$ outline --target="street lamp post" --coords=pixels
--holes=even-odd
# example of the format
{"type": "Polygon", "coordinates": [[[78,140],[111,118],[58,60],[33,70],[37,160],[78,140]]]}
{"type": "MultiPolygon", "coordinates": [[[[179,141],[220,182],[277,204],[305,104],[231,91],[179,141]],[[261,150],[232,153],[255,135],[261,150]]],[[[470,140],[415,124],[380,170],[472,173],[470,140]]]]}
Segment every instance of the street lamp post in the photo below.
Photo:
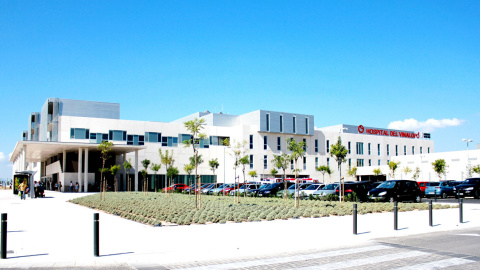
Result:
{"type": "Polygon", "coordinates": [[[469,142],[473,142],[473,140],[469,139],[462,139],[462,141],[465,141],[467,146],[467,169],[468,167],[467,177],[470,177],[470,169],[469,154],[469,147],[468,149],[469,142]]]}

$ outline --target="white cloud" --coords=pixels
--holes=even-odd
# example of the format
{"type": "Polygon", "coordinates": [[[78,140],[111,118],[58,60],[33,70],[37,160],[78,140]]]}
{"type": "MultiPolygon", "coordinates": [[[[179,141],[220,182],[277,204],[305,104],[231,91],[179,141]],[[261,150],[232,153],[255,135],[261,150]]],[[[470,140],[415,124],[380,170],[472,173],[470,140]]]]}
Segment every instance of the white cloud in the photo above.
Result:
{"type": "Polygon", "coordinates": [[[465,121],[458,119],[454,118],[450,119],[443,119],[439,120],[433,119],[429,119],[423,122],[410,118],[412,119],[406,119],[402,121],[397,121],[391,122],[388,126],[389,129],[394,129],[414,131],[429,132],[433,132],[437,128],[442,128],[461,125],[465,121]]]}
{"type": "Polygon", "coordinates": [[[5,154],[2,152],[0,152],[0,162],[2,162],[6,160],[5,154]]]}

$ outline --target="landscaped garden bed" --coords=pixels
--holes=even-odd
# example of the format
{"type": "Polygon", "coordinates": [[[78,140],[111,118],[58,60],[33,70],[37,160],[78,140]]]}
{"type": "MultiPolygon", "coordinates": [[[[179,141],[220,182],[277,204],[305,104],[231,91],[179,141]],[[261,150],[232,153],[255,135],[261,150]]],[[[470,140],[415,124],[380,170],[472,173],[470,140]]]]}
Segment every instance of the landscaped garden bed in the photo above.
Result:
{"type": "MultiPolygon", "coordinates": [[[[293,200],[285,200],[281,198],[240,198],[240,203],[235,203],[232,196],[202,196],[202,209],[195,209],[195,195],[175,194],[150,193],[146,196],[141,192],[108,192],[103,202],[99,194],[95,194],[74,199],[69,202],[92,208],[142,223],[154,225],[176,224],[181,225],[216,223],[257,221],[296,218],[309,218],[351,215],[353,210],[353,202],[342,203],[335,201],[302,200],[299,208],[295,208],[293,200]]],[[[358,214],[389,212],[393,210],[393,203],[357,203],[358,214]]],[[[398,211],[428,210],[428,203],[398,203],[398,211]]],[[[450,208],[452,206],[435,204],[434,209],[450,208]]]]}

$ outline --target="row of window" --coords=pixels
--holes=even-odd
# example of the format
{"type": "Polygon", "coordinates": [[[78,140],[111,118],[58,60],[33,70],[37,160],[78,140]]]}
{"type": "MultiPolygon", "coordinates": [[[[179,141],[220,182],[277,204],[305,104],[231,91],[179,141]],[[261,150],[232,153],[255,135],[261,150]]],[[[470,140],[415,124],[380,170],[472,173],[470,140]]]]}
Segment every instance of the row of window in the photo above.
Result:
{"type": "MultiPolygon", "coordinates": [[[[266,131],[269,132],[270,130],[270,114],[268,113],[267,112],[265,121],[266,125],[266,131]]],[[[283,115],[279,115],[280,132],[284,132],[284,124],[283,115]]],[[[309,132],[309,118],[307,117],[305,117],[305,134],[308,134],[309,132]]],[[[297,133],[296,122],[297,120],[295,115],[292,119],[293,133],[297,133]]]]}
{"type": "MultiPolygon", "coordinates": [[[[362,142],[357,142],[356,145],[356,154],[359,155],[363,155],[364,153],[364,143],[362,142]]],[[[329,153],[330,151],[330,143],[328,139],[326,142],[326,152],[329,153]]],[[[371,143],[368,143],[368,148],[367,146],[368,154],[369,155],[371,155],[372,151],[371,143]]],[[[386,152],[387,156],[390,156],[390,146],[388,143],[386,146],[386,152]]],[[[399,146],[395,144],[395,156],[399,156],[399,146]]],[[[380,157],[381,154],[381,145],[377,143],[377,152],[380,157]]],[[[351,142],[347,143],[348,154],[351,154],[351,142]]],[[[403,155],[407,155],[407,146],[403,146],[403,155]]],[[[411,154],[414,155],[415,153],[415,146],[412,146],[411,150],[411,154]]],[[[420,147],[420,154],[423,154],[423,147],[420,147]]],[[[430,147],[427,148],[427,153],[430,153],[430,147]]]]}

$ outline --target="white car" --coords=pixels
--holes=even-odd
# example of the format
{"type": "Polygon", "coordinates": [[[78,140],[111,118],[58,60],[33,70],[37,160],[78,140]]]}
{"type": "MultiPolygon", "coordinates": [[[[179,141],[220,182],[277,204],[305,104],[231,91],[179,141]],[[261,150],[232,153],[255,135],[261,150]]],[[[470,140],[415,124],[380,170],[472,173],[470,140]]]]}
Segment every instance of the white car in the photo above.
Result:
{"type": "Polygon", "coordinates": [[[307,198],[311,194],[313,195],[314,192],[324,187],[325,185],[326,184],[315,183],[300,191],[300,197],[307,198]]]}

